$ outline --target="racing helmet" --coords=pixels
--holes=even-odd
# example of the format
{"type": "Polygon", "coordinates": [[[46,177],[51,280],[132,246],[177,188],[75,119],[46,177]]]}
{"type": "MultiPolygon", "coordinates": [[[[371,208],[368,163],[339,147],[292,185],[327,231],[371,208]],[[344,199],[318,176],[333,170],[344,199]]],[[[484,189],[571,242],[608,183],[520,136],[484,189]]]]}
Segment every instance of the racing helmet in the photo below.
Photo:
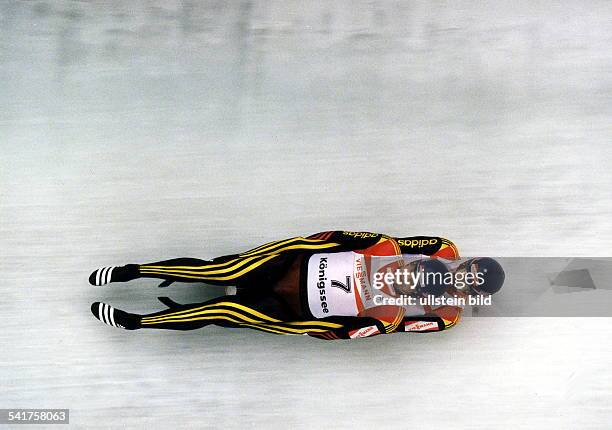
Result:
{"type": "Polygon", "coordinates": [[[470,272],[475,274],[475,280],[469,284],[469,289],[471,293],[482,295],[489,295],[497,293],[503,286],[505,279],[505,273],[501,265],[495,259],[488,257],[478,257],[469,259],[463,262],[457,267],[456,272],[461,271],[470,272]]]}
{"type": "Polygon", "coordinates": [[[447,279],[446,275],[449,271],[445,264],[436,259],[422,259],[416,261],[415,273],[420,273],[419,282],[415,288],[416,293],[423,296],[432,295],[437,297],[443,295],[449,285],[444,281],[447,279]]]}

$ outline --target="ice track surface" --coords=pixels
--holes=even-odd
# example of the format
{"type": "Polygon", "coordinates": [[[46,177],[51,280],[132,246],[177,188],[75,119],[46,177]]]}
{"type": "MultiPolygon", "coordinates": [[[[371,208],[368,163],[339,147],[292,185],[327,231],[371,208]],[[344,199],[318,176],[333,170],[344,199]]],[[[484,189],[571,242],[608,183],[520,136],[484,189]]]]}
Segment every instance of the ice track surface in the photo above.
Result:
{"type": "Polygon", "coordinates": [[[612,421],[611,319],[516,318],[472,319],[441,335],[393,335],[355,342],[332,342],[213,328],[186,333],[145,331],[125,332],[102,325],[89,314],[89,303],[100,300],[135,313],[160,309],[156,295],[169,295],[179,301],[204,299],[220,291],[182,284],[158,291],[152,280],[92,288],[86,278],[95,267],[183,256],[210,257],[235,252],[275,239],[336,228],[385,232],[391,234],[436,234],[455,239],[464,255],[531,256],[609,256],[612,239],[611,166],[612,106],[612,8],[608,2],[354,2],[134,2],[0,2],[0,322],[0,407],[70,408],[72,427],[348,428],[607,429],[612,421]]]}

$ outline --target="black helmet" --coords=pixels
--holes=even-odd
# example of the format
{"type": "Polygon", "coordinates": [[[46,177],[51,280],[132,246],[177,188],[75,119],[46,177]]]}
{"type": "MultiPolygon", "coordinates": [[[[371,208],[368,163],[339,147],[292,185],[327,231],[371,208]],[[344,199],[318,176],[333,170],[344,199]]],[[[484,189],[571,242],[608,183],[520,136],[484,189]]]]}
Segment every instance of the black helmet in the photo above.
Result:
{"type": "Polygon", "coordinates": [[[461,264],[460,267],[465,267],[468,272],[475,273],[477,274],[477,280],[470,285],[471,291],[477,294],[495,294],[502,288],[505,278],[505,273],[502,267],[497,261],[492,258],[486,257],[480,257],[468,260],[461,264]]]}
{"type": "Polygon", "coordinates": [[[445,283],[446,275],[449,271],[445,264],[436,259],[424,259],[418,261],[415,270],[416,275],[420,273],[419,283],[416,287],[416,292],[421,295],[425,296],[429,295],[440,296],[444,294],[448,286],[449,285],[445,283]]]}

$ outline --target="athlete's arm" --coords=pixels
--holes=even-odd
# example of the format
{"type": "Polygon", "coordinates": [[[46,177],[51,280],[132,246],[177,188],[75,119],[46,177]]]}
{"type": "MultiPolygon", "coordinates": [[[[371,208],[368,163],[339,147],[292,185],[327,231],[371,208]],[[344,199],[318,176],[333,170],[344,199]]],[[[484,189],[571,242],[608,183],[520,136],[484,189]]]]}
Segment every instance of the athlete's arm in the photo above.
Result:
{"type": "Polygon", "coordinates": [[[426,315],[405,317],[400,325],[397,327],[396,332],[419,332],[421,333],[436,332],[444,330],[449,327],[442,318],[435,314],[428,314],[426,315]]]}
{"type": "Polygon", "coordinates": [[[324,319],[321,321],[332,321],[341,324],[343,327],[320,333],[310,332],[307,334],[313,337],[324,340],[343,340],[360,338],[365,337],[370,337],[386,333],[385,326],[383,322],[375,318],[365,317],[336,316],[324,319]]]}
{"type": "Polygon", "coordinates": [[[438,332],[449,328],[455,325],[456,321],[452,322],[444,319],[434,314],[427,315],[404,317],[395,328],[388,326],[384,322],[374,318],[360,317],[342,317],[355,319],[350,324],[346,324],[342,329],[331,330],[323,333],[308,333],[310,336],[325,340],[342,340],[369,337],[385,334],[389,334],[406,332],[425,333],[438,332]]]}
{"type": "Polygon", "coordinates": [[[354,339],[392,333],[396,332],[404,317],[404,309],[398,306],[383,305],[365,310],[356,317],[346,316],[336,316],[323,319],[321,321],[331,322],[341,324],[342,327],[322,333],[308,333],[310,336],[326,340],[354,339]]]}
{"type": "Polygon", "coordinates": [[[455,244],[448,239],[442,237],[432,236],[414,236],[398,238],[391,237],[380,233],[344,231],[328,231],[308,236],[307,239],[316,239],[338,243],[343,250],[356,250],[365,249],[376,245],[386,241],[390,241],[399,245],[399,254],[420,254],[450,259],[455,259],[459,258],[459,252],[455,244]]]}
{"type": "Polygon", "coordinates": [[[415,333],[429,333],[442,331],[452,327],[457,323],[458,318],[452,321],[444,319],[434,313],[425,315],[404,317],[394,330],[388,331],[383,322],[373,318],[355,317],[358,321],[351,326],[335,330],[322,333],[308,333],[310,336],[325,340],[334,340],[351,339],[376,336],[383,334],[388,334],[408,332],[415,333]]]}

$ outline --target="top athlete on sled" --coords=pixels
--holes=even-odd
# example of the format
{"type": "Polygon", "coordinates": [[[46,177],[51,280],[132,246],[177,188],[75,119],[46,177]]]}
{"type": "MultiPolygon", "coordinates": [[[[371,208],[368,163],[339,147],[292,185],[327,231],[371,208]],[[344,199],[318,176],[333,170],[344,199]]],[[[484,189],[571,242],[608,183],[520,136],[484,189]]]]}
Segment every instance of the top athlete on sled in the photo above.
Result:
{"type": "Polygon", "coordinates": [[[439,237],[422,236],[395,238],[382,234],[362,232],[330,231],[312,235],[271,242],[245,252],[216,258],[210,261],[191,258],[181,258],[145,264],[130,264],[97,269],[88,277],[91,285],[103,285],[114,282],[124,282],[139,278],[156,278],[164,280],[161,287],[177,281],[236,287],[236,294],[224,296],[202,303],[179,304],[166,297],[159,298],[168,308],[145,316],[124,312],[104,303],[94,302],[91,309],[95,317],[106,324],[129,330],[145,328],[192,330],[211,324],[233,328],[244,327],[277,334],[305,334],[325,340],[345,339],[403,332],[428,332],[445,330],[458,323],[463,307],[450,305],[433,306],[397,300],[401,297],[491,295],[502,287],[505,275],[500,265],[491,258],[460,259],[456,246],[449,240],[439,237]],[[403,284],[384,275],[400,271],[411,274],[403,284]],[[444,282],[449,274],[465,281],[461,285],[444,282]],[[469,279],[470,272],[477,275],[469,279]]]}

